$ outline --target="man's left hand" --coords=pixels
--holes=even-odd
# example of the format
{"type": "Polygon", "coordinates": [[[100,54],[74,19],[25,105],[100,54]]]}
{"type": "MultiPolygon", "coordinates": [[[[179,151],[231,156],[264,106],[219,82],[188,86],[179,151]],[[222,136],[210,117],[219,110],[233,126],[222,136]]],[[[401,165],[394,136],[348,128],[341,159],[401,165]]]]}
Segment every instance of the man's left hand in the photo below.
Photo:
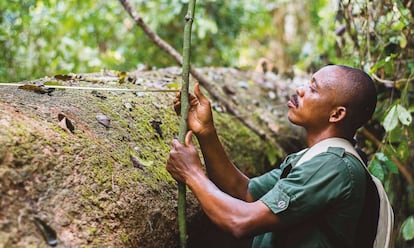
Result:
{"type": "Polygon", "coordinates": [[[202,172],[203,174],[202,164],[196,148],[192,142],[192,132],[188,131],[185,138],[185,144],[181,144],[176,138],[172,142],[172,148],[170,152],[170,155],[167,161],[167,171],[171,174],[173,178],[180,182],[187,183],[187,180],[198,173],[202,172]]]}

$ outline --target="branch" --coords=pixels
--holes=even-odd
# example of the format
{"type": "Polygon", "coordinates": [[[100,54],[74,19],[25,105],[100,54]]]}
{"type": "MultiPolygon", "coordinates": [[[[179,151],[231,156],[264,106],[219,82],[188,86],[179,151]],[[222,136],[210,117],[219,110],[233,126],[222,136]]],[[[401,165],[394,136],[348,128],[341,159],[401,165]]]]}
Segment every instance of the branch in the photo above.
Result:
{"type": "Polygon", "coordinates": [[[119,0],[120,2],[131,17],[135,22],[149,37],[156,45],[169,54],[181,65],[182,65],[182,63],[183,59],[180,53],[179,53],[171,46],[155,33],[142,19],[131,5],[128,0],[119,0]]]}
{"type": "MultiPolygon", "coordinates": [[[[414,177],[411,173],[408,167],[402,163],[399,159],[392,155],[391,158],[391,159],[396,165],[403,176],[411,186],[412,187],[414,188],[414,177]]],[[[361,132],[365,137],[374,142],[378,149],[381,149],[383,146],[382,142],[377,139],[374,134],[373,134],[365,128],[363,128],[362,127],[361,132]]]]}
{"type": "Polygon", "coordinates": [[[393,80],[388,80],[379,78],[374,72],[372,75],[372,76],[375,80],[381,83],[386,84],[397,85],[404,82],[408,82],[406,83],[413,81],[414,78],[405,78],[392,81],[393,80]]]}
{"type": "MultiPolygon", "coordinates": [[[[223,98],[210,81],[203,75],[190,65],[190,71],[192,76],[209,92],[212,97],[220,102],[225,106],[228,111],[241,121],[244,125],[250,129],[262,138],[272,143],[277,149],[281,151],[282,155],[286,155],[285,151],[276,141],[269,133],[273,133],[276,137],[278,135],[269,128],[267,133],[262,129],[249,118],[248,115],[244,115],[238,108],[235,104],[225,98],[223,98]]],[[[177,51],[154,32],[143,20],[127,0],[119,0],[125,9],[138,26],[142,29],[155,44],[171,56],[181,65],[183,64],[183,59],[181,55],[177,51]]]]}

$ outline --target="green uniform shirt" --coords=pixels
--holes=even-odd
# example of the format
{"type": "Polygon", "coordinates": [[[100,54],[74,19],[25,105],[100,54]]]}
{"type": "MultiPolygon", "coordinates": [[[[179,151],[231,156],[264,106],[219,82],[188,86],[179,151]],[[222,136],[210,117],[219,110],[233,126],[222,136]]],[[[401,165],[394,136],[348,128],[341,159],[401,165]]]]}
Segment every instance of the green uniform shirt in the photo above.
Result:
{"type": "Polygon", "coordinates": [[[253,241],[252,247],[287,247],[291,248],[300,247],[339,247],[354,247],[357,223],[364,203],[365,195],[366,172],[357,158],[345,152],[344,148],[329,147],[327,151],[319,154],[298,166],[294,166],[304,153],[299,152],[288,156],[279,167],[259,177],[251,179],[249,186],[250,193],[255,200],[259,200],[266,204],[272,212],[278,216],[286,228],[256,236],[253,241]],[[283,170],[290,165],[294,168],[288,174],[283,170]]]}

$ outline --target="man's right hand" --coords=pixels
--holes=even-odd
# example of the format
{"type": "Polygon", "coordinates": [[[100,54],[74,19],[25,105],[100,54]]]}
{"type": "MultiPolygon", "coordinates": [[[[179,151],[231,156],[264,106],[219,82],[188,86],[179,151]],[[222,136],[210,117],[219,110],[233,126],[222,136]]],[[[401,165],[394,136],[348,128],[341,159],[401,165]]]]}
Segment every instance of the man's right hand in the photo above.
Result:
{"type": "MultiPolygon", "coordinates": [[[[188,116],[188,127],[197,137],[201,136],[208,135],[215,132],[215,128],[214,126],[212,113],[210,101],[202,94],[200,88],[199,83],[196,83],[194,89],[194,95],[190,94],[189,99],[190,104],[188,116]]],[[[174,101],[174,108],[177,114],[180,115],[181,105],[181,93],[178,93],[174,101]]]]}

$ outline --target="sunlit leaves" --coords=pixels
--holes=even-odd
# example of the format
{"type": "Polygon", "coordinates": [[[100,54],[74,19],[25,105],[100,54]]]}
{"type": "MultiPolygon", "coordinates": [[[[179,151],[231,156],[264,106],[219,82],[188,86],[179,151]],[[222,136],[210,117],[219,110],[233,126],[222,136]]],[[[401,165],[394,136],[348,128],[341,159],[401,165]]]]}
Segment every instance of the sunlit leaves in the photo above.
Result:
{"type": "Polygon", "coordinates": [[[399,103],[397,106],[398,118],[399,120],[402,124],[407,126],[411,124],[412,120],[412,116],[411,115],[407,110],[407,109],[402,106],[399,103]]]}
{"type": "Polygon", "coordinates": [[[395,104],[397,105],[392,106],[386,115],[384,120],[383,123],[384,128],[386,132],[389,132],[395,128],[396,128],[399,122],[403,125],[407,125],[406,126],[410,125],[412,121],[412,117],[409,111],[401,105],[399,104],[395,104]]]}
{"type": "Polygon", "coordinates": [[[218,31],[218,27],[216,23],[214,21],[206,19],[201,19],[197,21],[197,28],[195,31],[197,32],[198,36],[200,39],[204,39],[205,38],[207,34],[216,34],[218,31]]]}
{"type": "MultiPolygon", "coordinates": [[[[165,55],[131,20],[118,1],[69,1],[43,0],[19,1],[12,0],[0,2],[0,49],[3,53],[0,63],[0,81],[13,81],[59,73],[95,71],[103,67],[119,70],[134,70],[139,63],[159,67],[176,65],[173,59],[165,55]]],[[[242,50],[243,44],[251,45],[251,39],[267,38],[264,33],[271,34],[271,13],[265,9],[265,5],[260,0],[248,1],[225,1],[207,0],[198,3],[194,26],[194,40],[197,44],[194,48],[192,63],[207,66],[214,64],[220,66],[235,65],[242,50]]],[[[187,0],[169,0],[153,1],[131,0],[131,4],[136,8],[142,18],[164,39],[180,52],[182,45],[182,33],[187,0]]],[[[256,56],[260,55],[256,49],[256,56]]]]}
{"type": "Polygon", "coordinates": [[[376,73],[379,69],[384,68],[385,71],[388,72],[393,72],[394,60],[397,56],[397,54],[389,54],[389,55],[382,59],[380,59],[371,67],[370,72],[371,73],[376,73]]]}
{"type": "MultiPolygon", "coordinates": [[[[0,76],[3,80],[8,78],[16,80],[26,78],[32,78],[54,73],[65,73],[71,71],[81,71],[96,70],[103,66],[100,62],[97,43],[99,28],[95,27],[106,27],[105,22],[88,19],[93,12],[105,12],[105,8],[97,8],[97,4],[78,6],[77,2],[53,1],[31,1],[31,5],[22,5],[9,0],[5,11],[15,16],[15,20],[11,29],[6,33],[5,38],[12,44],[0,43],[0,49],[6,52],[0,61],[0,67],[5,68],[4,74],[0,76]],[[17,4],[20,8],[13,8],[17,4]]],[[[0,20],[0,30],[2,30],[2,26],[7,25],[7,20],[0,20]]]]}
{"type": "Polygon", "coordinates": [[[385,118],[383,122],[384,129],[388,132],[392,130],[397,127],[398,123],[398,115],[396,106],[393,106],[388,113],[385,118]]]}

